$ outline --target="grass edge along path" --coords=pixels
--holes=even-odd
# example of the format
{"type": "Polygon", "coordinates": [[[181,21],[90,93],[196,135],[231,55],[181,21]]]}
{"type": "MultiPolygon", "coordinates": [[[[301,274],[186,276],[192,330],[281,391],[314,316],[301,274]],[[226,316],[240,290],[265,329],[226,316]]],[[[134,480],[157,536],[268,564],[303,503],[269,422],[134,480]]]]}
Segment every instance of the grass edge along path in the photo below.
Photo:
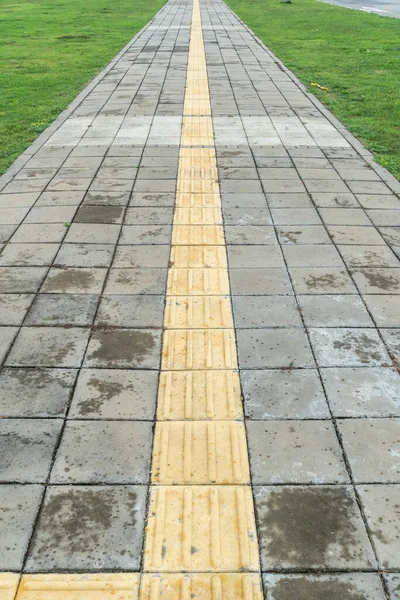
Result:
{"type": "Polygon", "coordinates": [[[78,94],[153,17],[164,4],[165,0],[81,0],[3,0],[0,9],[0,86],[2,100],[0,106],[0,174],[6,171],[12,163],[54,120],[78,94]]]}
{"type": "Polygon", "coordinates": [[[239,17],[264,43],[349,130],[356,137],[374,154],[376,160],[400,180],[400,20],[331,5],[313,0],[294,0],[290,3],[282,3],[278,0],[225,0],[227,4],[239,17]],[[316,83],[329,89],[323,90],[310,84],[316,83]]]}

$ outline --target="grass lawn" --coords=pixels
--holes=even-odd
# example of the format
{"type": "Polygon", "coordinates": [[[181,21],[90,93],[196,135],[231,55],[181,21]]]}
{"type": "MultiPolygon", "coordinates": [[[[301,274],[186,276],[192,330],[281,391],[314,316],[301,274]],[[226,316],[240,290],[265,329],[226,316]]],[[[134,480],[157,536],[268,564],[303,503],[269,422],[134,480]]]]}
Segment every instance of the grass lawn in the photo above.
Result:
{"type": "Polygon", "coordinates": [[[283,4],[278,0],[227,0],[227,4],[298,77],[347,127],[357,137],[375,154],[376,160],[400,179],[400,20],[329,5],[315,0],[292,0],[291,4],[283,4]],[[309,85],[313,82],[328,87],[328,91],[321,91],[309,85]]]}
{"type": "Polygon", "coordinates": [[[155,14],[162,6],[165,0],[1,0],[0,13],[0,86],[1,92],[0,115],[0,174],[4,172],[17,156],[44,130],[81,90],[112,58],[155,14]]]}

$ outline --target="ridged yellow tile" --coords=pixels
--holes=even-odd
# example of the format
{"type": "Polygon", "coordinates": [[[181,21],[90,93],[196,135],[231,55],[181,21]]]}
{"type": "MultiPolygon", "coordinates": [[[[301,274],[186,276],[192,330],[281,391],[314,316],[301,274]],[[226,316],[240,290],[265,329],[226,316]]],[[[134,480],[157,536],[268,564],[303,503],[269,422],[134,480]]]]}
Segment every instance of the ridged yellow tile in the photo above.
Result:
{"type": "Polygon", "coordinates": [[[233,329],[233,322],[231,302],[229,296],[167,296],[164,318],[164,327],[168,329],[190,329],[213,328],[228,328],[233,329]]]}
{"type": "Polygon", "coordinates": [[[20,577],[18,574],[9,572],[0,573],[0,600],[14,600],[17,590],[20,577]]]}
{"type": "Polygon", "coordinates": [[[162,370],[174,370],[237,369],[237,362],[235,340],[233,330],[224,329],[208,330],[165,330],[163,337],[162,366],[162,370]]]}
{"type": "Polygon", "coordinates": [[[234,371],[213,371],[162,371],[160,375],[157,406],[157,420],[161,421],[170,420],[180,421],[185,420],[233,420],[241,418],[243,414],[241,400],[240,383],[238,373],[234,371]]]}
{"type": "Polygon", "coordinates": [[[175,209],[173,225],[222,225],[223,222],[222,217],[222,213],[220,208],[200,207],[189,208],[187,207],[178,207],[175,209]]]}
{"type": "Polygon", "coordinates": [[[225,246],[224,230],[222,225],[174,225],[172,232],[172,245],[187,246],[225,246]]]}
{"type": "Polygon", "coordinates": [[[202,269],[186,269],[174,268],[169,270],[168,274],[167,291],[167,295],[224,295],[229,294],[229,281],[227,269],[212,269],[208,268],[202,269]]]}
{"type": "Polygon", "coordinates": [[[185,100],[183,112],[184,116],[197,115],[211,115],[211,108],[210,103],[207,98],[193,98],[187,97],[185,100]]]}
{"type": "Polygon", "coordinates": [[[179,155],[180,159],[185,158],[214,158],[215,160],[216,155],[215,148],[180,148],[179,155]]]}
{"type": "Polygon", "coordinates": [[[185,421],[181,422],[163,421],[156,424],[153,450],[152,479],[153,484],[171,485],[249,484],[249,470],[244,422],[230,421],[185,421]]]}
{"type": "Polygon", "coordinates": [[[197,572],[220,571],[257,571],[259,567],[257,541],[254,517],[252,494],[249,486],[206,486],[151,486],[149,513],[146,537],[144,563],[145,571],[188,571],[197,572]]]}
{"type": "MultiPolygon", "coordinates": [[[[192,117],[183,117],[182,128],[181,145],[214,145],[214,141],[213,134],[211,117],[206,116],[204,117],[199,117],[196,116],[192,117]]],[[[197,92],[201,91],[202,85],[200,81],[198,87],[193,81],[193,89],[197,92]]]]}
{"type": "Polygon", "coordinates": [[[109,573],[111,574],[82,575],[70,574],[66,575],[58,574],[34,575],[26,575],[22,577],[16,600],[138,600],[138,595],[140,574],[136,573],[132,574],[122,573],[109,573]]]}
{"type": "Polygon", "coordinates": [[[176,195],[175,207],[183,207],[190,208],[201,207],[220,208],[221,204],[219,194],[208,194],[180,193],[176,195]]]}
{"type": "MultiPolygon", "coordinates": [[[[186,181],[207,180],[211,180],[216,181],[218,178],[218,174],[217,170],[216,165],[197,165],[187,166],[184,164],[180,164],[179,168],[178,179],[186,181]]],[[[210,161],[213,159],[209,159],[210,161]]]]}
{"type": "Polygon", "coordinates": [[[192,599],[199,600],[263,600],[260,576],[254,573],[239,574],[235,573],[226,573],[215,575],[209,573],[191,574],[147,574],[142,577],[140,600],[188,600],[192,599]]]}
{"type": "Polygon", "coordinates": [[[197,245],[189,246],[180,246],[176,245],[171,247],[170,263],[172,268],[227,268],[227,263],[226,250],[224,246],[195,246],[197,245]]]}
{"type": "Polygon", "coordinates": [[[178,179],[177,184],[177,193],[183,193],[188,194],[193,193],[197,193],[201,194],[206,193],[210,194],[219,193],[219,185],[217,179],[203,179],[199,178],[197,179],[178,179]]]}

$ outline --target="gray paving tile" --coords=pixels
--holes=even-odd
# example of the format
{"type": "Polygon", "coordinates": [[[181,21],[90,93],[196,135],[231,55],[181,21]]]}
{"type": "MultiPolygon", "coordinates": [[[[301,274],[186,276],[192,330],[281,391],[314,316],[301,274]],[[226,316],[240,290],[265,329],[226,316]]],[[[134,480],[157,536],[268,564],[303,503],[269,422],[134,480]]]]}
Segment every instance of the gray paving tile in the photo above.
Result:
{"type": "Polygon", "coordinates": [[[271,208],[271,212],[274,224],[278,226],[310,225],[321,225],[321,220],[317,211],[313,208],[271,208]]]}
{"type": "Polygon", "coordinates": [[[316,484],[331,483],[348,483],[348,477],[335,431],[332,424],[328,421],[304,421],[290,420],[276,421],[249,421],[246,425],[249,448],[252,481],[254,485],[263,485],[283,483],[312,483],[316,484]]]}
{"type": "Polygon", "coordinates": [[[9,326],[17,326],[21,325],[34,299],[34,294],[0,294],[0,325],[9,326]]]}
{"type": "Polygon", "coordinates": [[[146,497],[146,488],[142,486],[120,485],[118,486],[73,486],[49,487],[46,492],[45,503],[34,535],[27,562],[27,570],[35,572],[48,571],[58,572],[64,570],[85,571],[110,569],[136,571],[140,565],[146,497]]]}
{"type": "Polygon", "coordinates": [[[72,223],[68,230],[68,231],[65,241],[69,243],[87,243],[100,244],[116,244],[120,231],[120,225],[114,224],[98,224],[76,223],[72,223]]]}
{"type": "Polygon", "coordinates": [[[317,208],[352,208],[359,207],[359,203],[354,195],[350,193],[321,192],[320,192],[310,194],[317,208]]]}
{"type": "Polygon", "coordinates": [[[42,293],[84,294],[100,294],[102,289],[107,272],[106,268],[74,268],[70,267],[64,268],[58,268],[54,267],[50,269],[41,289],[42,293]]]}
{"type": "Polygon", "coordinates": [[[238,330],[237,335],[239,359],[239,364],[241,369],[251,368],[288,368],[311,367],[315,365],[305,333],[301,328],[294,329],[271,329],[267,330],[257,329],[252,329],[238,330]]]}
{"type": "Polygon", "coordinates": [[[274,229],[273,227],[265,226],[229,226],[225,226],[225,234],[226,244],[237,244],[235,245],[252,244],[258,245],[262,244],[271,245],[276,245],[277,241],[274,229]]]}
{"type": "Polygon", "coordinates": [[[298,245],[305,244],[331,244],[331,241],[324,227],[317,225],[312,226],[304,225],[298,225],[296,226],[281,226],[277,228],[277,234],[279,239],[282,244],[294,244],[298,245]]]}
{"type": "Polygon", "coordinates": [[[2,541],[0,544],[0,569],[3,571],[13,570],[18,571],[22,568],[23,562],[32,532],[35,518],[38,511],[43,491],[42,486],[36,485],[28,485],[9,484],[0,486],[0,538],[2,541]]]}
{"type": "Polygon", "coordinates": [[[400,462],[398,458],[400,438],[400,419],[376,418],[374,419],[353,419],[339,420],[338,424],[344,447],[355,481],[359,483],[400,483],[400,462]]]}
{"type": "Polygon", "coordinates": [[[400,268],[373,268],[369,269],[365,268],[361,268],[356,270],[352,270],[351,273],[354,280],[361,293],[366,294],[400,294],[400,268]]]}
{"type": "Polygon", "coordinates": [[[384,245],[384,241],[379,232],[375,228],[366,226],[359,226],[355,225],[351,226],[327,225],[327,229],[335,244],[360,245],[364,246],[367,245],[384,245]]]}
{"type": "Polygon", "coordinates": [[[159,368],[161,335],[159,331],[142,329],[106,329],[95,331],[91,338],[85,360],[84,366],[89,367],[130,368],[138,368],[155,369],[159,368]]]}
{"type": "Polygon", "coordinates": [[[147,483],[149,479],[150,461],[152,438],[152,423],[143,421],[73,421],[69,420],[66,425],[51,474],[51,483],[71,483],[75,484],[90,483],[113,484],[140,484],[147,483]]]}
{"type": "Polygon", "coordinates": [[[141,244],[155,245],[162,244],[170,244],[171,240],[172,228],[168,225],[124,225],[121,232],[120,244],[132,245],[141,244]]]}
{"type": "MultiPolygon", "coordinates": [[[[357,487],[364,509],[367,521],[376,550],[381,567],[384,569],[400,570],[400,508],[400,485],[365,485],[357,487]]],[[[390,581],[389,588],[394,595],[391,597],[396,600],[398,591],[399,580],[398,575],[387,575],[390,581]]]]}
{"type": "Polygon", "coordinates": [[[318,365],[322,367],[337,367],[380,366],[384,363],[391,363],[388,354],[376,331],[371,329],[351,328],[314,328],[309,330],[311,343],[313,347],[318,365]]]}
{"type": "Polygon", "coordinates": [[[232,295],[262,295],[291,294],[292,292],[287,270],[283,267],[279,268],[235,268],[230,270],[230,282],[232,295]]]}
{"type": "Polygon", "coordinates": [[[28,214],[24,222],[25,223],[43,224],[48,223],[60,223],[65,224],[70,222],[73,218],[76,211],[76,206],[53,206],[39,207],[34,206],[28,214]]]}
{"type": "Polygon", "coordinates": [[[102,326],[124,327],[135,328],[152,328],[156,327],[161,328],[163,323],[164,307],[164,296],[160,295],[117,295],[102,296],[96,319],[96,323],[102,326]]]}
{"type": "Polygon", "coordinates": [[[254,246],[245,245],[243,246],[228,246],[228,262],[231,269],[242,268],[279,267],[284,265],[283,259],[280,249],[277,247],[267,247],[262,245],[254,246]]]}
{"type": "Polygon", "coordinates": [[[76,371],[71,369],[62,369],[14,368],[10,369],[4,368],[0,374],[0,417],[61,417],[65,414],[72,391],[76,376],[76,371]]]}
{"type": "Polygon", "coordinates": [[[0,257],[0,266],[33,266],[35,267],[46,266],[50,266],[60,246],[57,244],[46,243],[42,244],[28,244],[10,243],[3,250],[0,257]]]}
{"type": "Polygon", "coordinates": [[[294,289],[299,294],[356,294],[357,290],[346,270],[336,267],[312,267],[306,268],[300,267],[290,268],[294,289]]]}
{"type": "Polygon", "coordinates": [[[134,269],[126,268],[122,269],[112,268],[109,273],[104,293],[107,294],[164,294],[166,289],[167,269],[163,269],[157,268],[153,269],[149,268],[145,269],[134,269]]]}
{"type": "Polygon", "coordinates": [[[352,267],[394,267],[399,266],[399,260],[391,249],[385,246],[358,246],[345,245],[341,246],[337,246],[347,266],[352,267]]]}
{"type": "Polygon", "coordinates": [[[305,323],[308,327],[373,327],[374,325],[360,297],[355,295],[299,295],[298,300],[305,323]]]}
{"type": "Polygon", "coordinates": [[[113,267],[122,268],[128,268],[132,267],[137,268],[167,268],[168,266],[170,254],[170,247],[167,245],[150,245],[145,247],[138,245],[133,245],[129,246],[118,246],[116,252],[113,267]]]}
{"type": "Polygon", "coordinates": [[[23,327],[18,335],[6,362],[7,366],[22,366],[57,367],[73,368],[80,366],[86,347],[89,335],[89,331],[84,329],[76,328],[38,327],[23,327]]]}
{"type": "Polygon", "coordinates": [[[255,194],[237,193],[231,192],[233,193],[221,193],[221,200],[223,208],[258,208],[266,208],[266,199],[263,193],[255,194]]]}
{"type": "Polygon", "coordinates": [[[265,370],[241,371],[240,376],[244,398],[246,417],[254,420],[271,419],[324,419],[330,416],[327,404],[324,396],[323,389],[316,370],[279,369],[281,370],[265,370]]]}
{"type": "Polygon", "coordinates": [[[313,208],[313,204],[308,195],[304,193],[268,193],[266,195],[269,208],[280,209],[298,209],[313,208]]]}
{"type": "MultiPolygon", "coordinates": [[[[97,191],[88,191],[85,196],[81,207],[94,206],[98,207],[103,206],[108,209],[110,209],[113,207],[124,207],[128,204],[130,196],[130,192],[121,192],[109,191],[105,192],[97,191]]],[[[114,215],[118,213],[115,212],[114,215]]]]}
{"type": "Polygon", "coordinates": [[[123,206],[96,206],[84,205],[79,208],[74,218],[74,223],[106,223],[110,224],[122,222],[123,214],[123,206]]]}
{"type": "Polygon", "coordinates": [[[65,243],[62,244],[54,262],[53,266],[61,268],[66,267],[84,267],[88,268],[93,267],[108,267],[111,263],[113,257],[114,249],[113,245],[101,244],[83,244],[65,243]]]}
{"type": "Polygon", "coordinates": [[[233,307],[235,322],[237,328],[280,327],[287,327],[302,326],[302,322],[294,298],[287,296],[233,296],[233,307]]]}
{"type": "Polygon", "coordinates": [[[39,288],[46,274],[47,269],[43,267],[16,267],[0,267],[0,288],[2,293],[35,293],[39,288]]]}
{"type": "Polygon", "coordinates": [[[326,600],[356,600],[384,600],[385,596],[378,574],[368,573],[351,573],[310,575],[310,574],[268,574],[263,575],[264,585],[267,591],[267,600],[285,600],[297,598],[299,599],[326,600]]]}
{"type": "Polygon", "coordinates": [[[175,203],[175,195],[173,192],[159,193],[141,193],[133,192],[129,205],[131,207],[173,207],[175,203]]]}
{"type": "Polygon", "coordinates": [[[324,486],[289,486],[255,487],[255,499],[260,538],[262,570],[268,571],[282,569],[309,570],[307,569],[330,570],[356,569],[369,570],[374,564],[374,559],[366,531],[352,489],[346,486],[324,486]]]}
{"type": "Polygon", "coordinates": [[[396,573],[390,574],[391,573],[383,575],[385,580],[388,588],[389,594],[391,600],[399,600],[400,594],[400,574],[396,573]]]}
{"type": "Polygon", "coordinates": [[[400,327],[400,310],[399,295],[365,295],[364,299],[378,327],[400,327]]]}
{"type": "Polygon", "coordinates": [[[0,327],[0,364],[1,364],[10,348],[16,336],[18,331],[18,327],[12,327],[8,326],[0,327]]]}
{"type": "Polygon", "coordinates": [[[321,245],[316,252],[315,245],[285,245],[282,250],[289,267],[344,267],[343,262],[339,254],[334,245],[321,245]]]}
{"type": "Polygon", "coordinates": [[[400,379],[395,371],[386,367],[372,367],[370,368],[340,368],[322,369],[321,373],[333,414],[338,417],[379,417],[400,416],[400,379]]]}
{"type": "Polygon", "coordinates": [[[99,298],[97,295],[81,294],[39,294],[30,310],[25,322],[27,326],[49,325],[60,326],[72,325],[77,326],[84,326],[92,324],[97,307],[99,298]]]}
{"type": "Polygon", "coordinates": [[[148,207],[128,208],[126,214],[124,223],[127,225],[171,225],[173,217],[173,207],[161,207],[158,206],[154,207],[148,207]]]}
{"type": "Polygon", "coordinates": [[[52,459],[63,421],[59,419],[1,419],[0,424],[0,483],[45,483],[49,473],[52,459]]]}
{"type": "Polygon", "coordinates": [[[229,225],[248,226],[248,225],[261,226],[271,225],[272,223],[269,209],[260,207],[255,208],[249,207],[243,208],[223,208],[223,216],[225,225],[229,225]]]}

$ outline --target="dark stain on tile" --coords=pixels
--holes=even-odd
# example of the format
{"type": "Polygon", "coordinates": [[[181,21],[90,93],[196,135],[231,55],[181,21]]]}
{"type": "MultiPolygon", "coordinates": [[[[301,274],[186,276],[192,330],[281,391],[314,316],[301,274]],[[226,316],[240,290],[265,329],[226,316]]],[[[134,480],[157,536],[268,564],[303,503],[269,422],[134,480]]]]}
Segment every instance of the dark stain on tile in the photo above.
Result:
{"type": "Polygon", "coordinates": [[[331,578],[328,580],[319,580],[307,578],[305,575],[300,577],[286,578],[280,579],[274,586],[272,590],[273,594],[273,600],[368,600],[365,594],[356,589],[354,585],[350,583],[342,581],[336,578],[331,578]]]}
{"type": "Polygon", "coordinates": [[[367,364],[372,360],[378,361],[382,358],[379,341],[370,337],[365,333],[360,333],[346,332],[344,335],[342,340],[335,340],[332,346],[336,349],[341,349],[354,352],[362,363],[367,364]]]}
{"type": "Polygon", "coordinates": [[[68,290],[78,288],[82,290],[90,289],[91,286],[95,281],[94,275],[89,271],[84,271],[77,269],[70,269],[64,270],[64,268],[61,272],[55,273],[53,272],[50,277],[45,281],[46,292],[57,291],[68,292],[68,290]]]}
{"type": "Polygon", "coordinates": [[[94,338],[100,343],[99,347],[90,354],[89,359],[96,359],[104,360],[112,362],[125,361],[131,362],[134,361],[141,362],[146,358],[148,354],[155,346],[154,335],[149,332],[137,330],[115,330],[113,331],[102,331],[94,333],[94,338]]]}

